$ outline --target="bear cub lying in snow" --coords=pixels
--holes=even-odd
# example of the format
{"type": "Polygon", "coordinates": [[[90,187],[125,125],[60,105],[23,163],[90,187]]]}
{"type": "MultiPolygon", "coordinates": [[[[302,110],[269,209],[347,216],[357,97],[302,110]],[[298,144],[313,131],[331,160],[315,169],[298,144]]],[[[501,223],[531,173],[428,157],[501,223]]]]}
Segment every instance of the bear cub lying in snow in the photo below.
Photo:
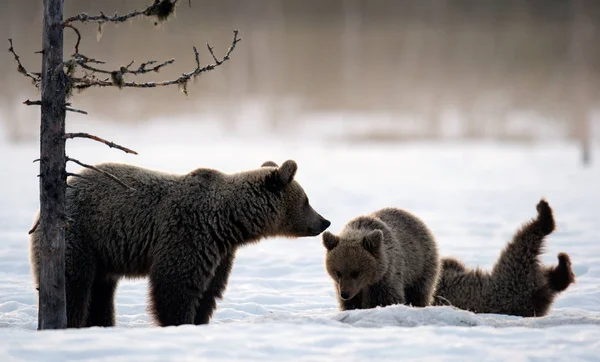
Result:
{"type": "MultiPolygon", "coordinates": [[[[65,240],[67,327],[115,326],[114,296],[118,281],[123,277],[138,277],[149,276],[151,311],[160,326],[208,323],[216,306],[216,298],[222,298],[231,271],[237,248],[267,237],[279,236],[296,237],[317,236],[329,227],[330,223],[312,208],[302,187],[294,179],[297,169],[296,161],[288,160],[279,167],[273,162],[267,161],[258,169],[232,174],[201,168],[184,175],[175,175],[124,164],[106,163],[95,167],[117,177],[134,189],[126,189],[94,170],[85,169],[79,173],[84,177],[69,177],[66,198],[66,214],[70,221],[65,240]]],[[[37,228],[30,236],[30,255],[34,285],[38,287],[40,261],[39,248],[41,228],[37,228]]]]}
{"type": "Polygon", "coordinates": [[[575,282],[575,275],[572,269],[569,255],[565,253],[558,253],[558,266],[542,266],[538,257],[543,249],[545,237],[555,231],[555,222],[552,210],[547,202],[542,199],[537,205],[537,218],[527,223],[517,231],[500,255],[491,272],[478,269],[469,269],[456,259],[450,258],[442,258],[442,271],[436,294],[435,305],[450,305],[477,313],[488,313],[505,314],[526,317],[543,316],[547,314],[554,299],[561,292],[567,289],[569,285],[575,282]]]}
{"type": "Polygon", "coordinates": [[[340,310],[365,309],[396,304],[406,304],[414,306],[423,307],[431,304],[439,273],[440,266],[436,242],[432,233],[420,219],[404,210],[392,208],[385,208],[365,216],[360,216],[350,221],[337,236],[327,231],[323,233],[322,238],[326,251],[326,258],[325,262],[327,271],[335,283],[340,310]]]}

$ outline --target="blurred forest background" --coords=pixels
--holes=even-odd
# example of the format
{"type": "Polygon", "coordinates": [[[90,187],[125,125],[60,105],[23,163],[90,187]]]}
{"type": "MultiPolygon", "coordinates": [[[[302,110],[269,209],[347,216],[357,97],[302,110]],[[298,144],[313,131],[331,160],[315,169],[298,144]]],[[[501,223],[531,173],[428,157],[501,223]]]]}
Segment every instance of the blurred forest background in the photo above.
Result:
{"type": "MultiPolygon", "coordinates": [[[[203,112],[217,114],[223,125],[234,129],[239,122],[259,122],[273,131],[316,118],[310,115],[340,114],[342,121],[333,128],[343,129],[357,115],[368,125],[351,137],[406,139],[473,138],[524,140],[554,138],[574,140],[587,147],[594,138],[594,115],[599,93],[600,67],[599,27],[600,1],[594,0],[192,0],[191,8],[185,0],[176,9],[176,17],[157,25],[144,18],[116,26],[106,25],[100,33],[93,23],[81,28],[83,37],[80,53],[106,61],[109,68],[135,61],[176,59],[176,63],[147,79],[168,79],[195,68],[192,46],[197,45],[204,63],[213,62],[204,45],[209,42],[220,57],[231,43],[233,29],[239,29],[242,41],[233,53],[231,61],[190,84],[188,98],[174,88],[146,90],[90,89],[74,97],[72,106],[87,110],[92,118],[121,123],[143,123],[152,118],[189,114],[201,124],[203,112]],[[247,116],[249,107],[260,108],[260,116],[247,116]]],[[[14,141],[33,139],[39,131],[39,110],[20,104],[26,99],[39,99],[35,89],[16,69],[10,52],[0,57],[0,115],[7,139],[14,141]]],[[[42,0],[9,0],[2,3],[0,28],[7,49],[10,36],[28,71],[40,71],[40,56],[33,53],[41,49],[42,0]]],[[[143,8],[151,0],[65,0],[65,17],[81,12],[114,14],[143,8]]],[[[66,28],[65,55],[72,54],[75,36],[66,28]]]]}

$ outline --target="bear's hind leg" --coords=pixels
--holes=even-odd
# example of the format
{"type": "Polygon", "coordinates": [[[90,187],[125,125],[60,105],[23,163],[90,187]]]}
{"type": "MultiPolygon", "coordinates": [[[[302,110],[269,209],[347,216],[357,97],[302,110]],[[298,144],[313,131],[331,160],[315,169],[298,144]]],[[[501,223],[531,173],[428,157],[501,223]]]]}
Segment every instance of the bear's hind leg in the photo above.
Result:
{"type": "Polygon", "coordinates": [[[156,259],[149,276],[151,301],[150,310],[159,326],[173,326],[194,323],[199,300],[207,289],[219,261],[208,258],[199,258],[195,255],[189,253],[186,249],[187,244],[181,242],[179,250],[172,249],[166,254],[156,259]]]}
{"type": "Polygon", "coordinates": [[[235,256],[235,252],[225,258],[217,268],[214,276],[207,289],[203,294],[199,302],[198,308],[196,310],[196,315],[194,320],[194,324],[199,325],[204,324],[208,324],[217,306],[216,298],[222,299],[224,291],[225,291],[232,268],[235,256]]]}
{"type": "Polygon", "coordinates": [[[95,326],[102,327],[110,327],[115,326],[115,294],[118,283],[118,279],[109,277],[105,275],[97,275],[92,286],[90,306],[86,326],[91,327],[95,326]]]}
{"type": "Polygon", "coordinates": [[[575,282],[575,275],[572,269],[571,262],[569,255],[565,253],[561,252],[557,256],[559,262],[558,265],[545,268],[545,273],[550,289],[555,293],[559,293],[567,289],[569,285],[575,282]]]}
{"type": "Polygon", "coordinates": [[[65,255],[65,284],[66,294],[67,328],[81,328],[85,327],[87,317],[89,312],[91,291],[94,278],[96,264],[94,260],[89,254],[87,250],[73,248],[67,247],[65,255]]]}

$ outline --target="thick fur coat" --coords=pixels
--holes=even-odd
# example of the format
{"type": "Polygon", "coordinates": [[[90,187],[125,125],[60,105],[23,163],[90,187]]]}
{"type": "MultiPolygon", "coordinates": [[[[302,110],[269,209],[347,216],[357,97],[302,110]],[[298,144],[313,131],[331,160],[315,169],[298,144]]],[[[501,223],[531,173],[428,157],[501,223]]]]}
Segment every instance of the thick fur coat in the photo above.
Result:
{"type": "Polygon", "coordinates": [[[537,204],[537,218],[522,226],[515,234],[500,255],[491,272],[478,269],[469,269],[456,259],[450,258],[442,258],[442,271],[435,298],[435,305],[450,305],[477,313],[491,313],[513,315],[526,317],[543,316],[547,314],[555,297],[576,280],[568,253],[558,253],[558,266],[542,266],[538,257],[542,251],[546,236],[555,230],[555,222],[552,210],[544,199],[537,204]]]}
{"type": "Polygon", "coordinates": [[[322,235],[323,243],[326,249],[326,269],[335,284],[340,310],[365,309],[396,304],[404,304],[422,307],[431,304],[439,273],[439,260],[437,246],[433,235],[421,220],[407,211],[393,208],[385,208],[369,215],[357,217],[349,222],[337,236],[327,231],[322,235]]]}
{"type": "MultiPolygon", "coordinates": [[[[66,198],[69,224],[66,233],[66,287],[68,327],[115,326],[114,294],[121,277],[149,277],[151,311],[159,326],[208,323],[216,306],[216,298],[222,298],[233,264],[237,248],[264,238],[277,236],[294,237],[317,236],[331,224],[310,206],[307,195],[294,179],[298,167],[292,159],[279,166],[269,160],[261,168],[229,175],[212,169],[197,169],[185,175],[175,175],[124,164],[106,163],[95,167],[115,176],[131,188],[125,188],[95,170],[85,169],[79,173],[80,177],[69,177],[66,198]]],[[[30,237],[30,254],[34,282],[38,284],[40,230],[36,230],[30,237]]]]}

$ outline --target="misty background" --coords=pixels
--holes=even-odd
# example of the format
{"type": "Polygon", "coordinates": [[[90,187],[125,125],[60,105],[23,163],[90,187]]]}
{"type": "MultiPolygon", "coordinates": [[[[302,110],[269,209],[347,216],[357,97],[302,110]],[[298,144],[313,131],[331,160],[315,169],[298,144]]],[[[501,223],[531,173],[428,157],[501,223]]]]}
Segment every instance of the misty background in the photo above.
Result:
{"type": "MultiPolygon", "coordinates": [[[[396,141],[419,139],[489,139],[520,142],[556,140],[577,142],[586,151],[599,136],[597,113],[600,69],[600,48],[596,46],[599,34],[600,2],[592,0],[291,0],[192,0],[190,8],[185,0],[176,8],[176,15],[160,25],[142,17],[119,25],[106,24],[100,32],[96,24],[80,25],[83,37],[79,52],[107,62],[106,68],[115,69],[135,59],[138,66],[142,61],[177,59],[173,65],[138,80],[166,80],[195,69],[192,47],[197,45],[202,63],[214,63],[204,44],[209,41],[220,58],[232,42],[233,29],[239,29],[241,39],[229,62],[189,83],[187,97],[176,87],[152,89],[90,89],[73,96],[73,107],[89,111],[89,116],[67,114],[67,122],[89,120],[142,126],[151,120],[185,116],[201,125],[209,116],[227,130],[254,127],[265,132],[286,132],[300,125],[349,140],[396,141]]],[[[0,59],[0,113],[3,138],[9,142],[35,142],[39,132],[39,108],[22,105],[24,99],[39,100],[39,92],[18,72],[12,55],[7,51],[0,59]]],[[[42,0],[12,0],[2,3],[0,27],[7,50],[10,37],[27,71],[39,71],[42,29],[42,0]]],[[[82,12],[120,14],[145,7],[150,0],[66,0],[65,17],[82,12]]],[[[65,58],[72,54],[76,36],[65,28],[65,58]]]]}

